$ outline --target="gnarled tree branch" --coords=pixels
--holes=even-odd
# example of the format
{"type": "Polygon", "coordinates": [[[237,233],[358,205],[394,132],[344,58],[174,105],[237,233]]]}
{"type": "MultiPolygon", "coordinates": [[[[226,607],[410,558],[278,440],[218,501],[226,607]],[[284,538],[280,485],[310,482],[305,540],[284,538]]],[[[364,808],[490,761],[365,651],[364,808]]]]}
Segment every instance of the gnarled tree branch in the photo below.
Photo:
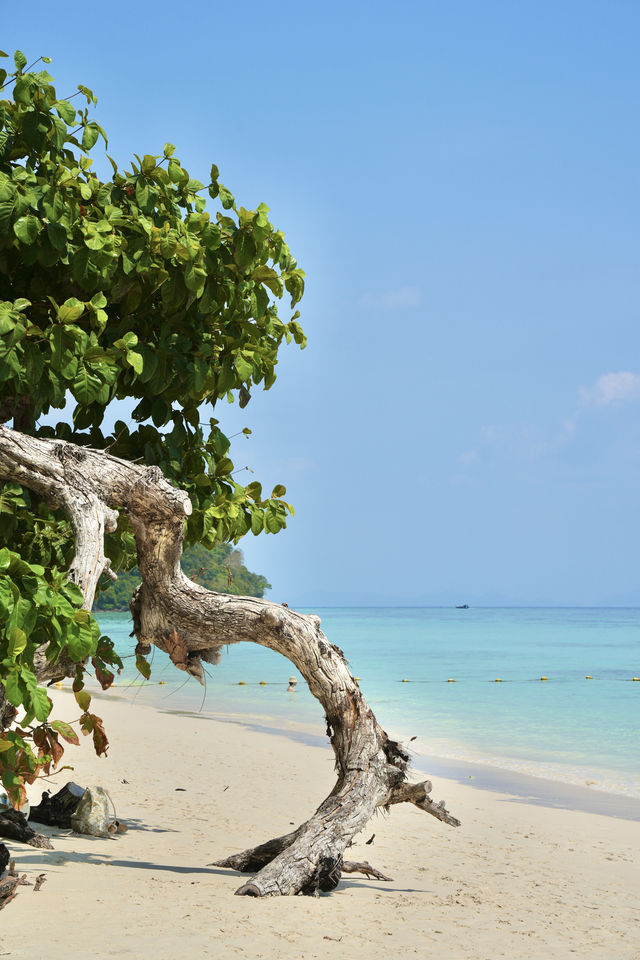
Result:
{"type": "Polygon", "coordinates": [[[221,865],[257,874],[236,892],[242,895],[266,896],[334,889],[340,879],[345,848],[353,836],[362,829],[378,807],[407,801],[450,825],[460,825],[443,805],[430,800],[431,783],[407,784],[408,754],[381,729],[350,671],[342,651],[325,638],[319,617],[305,615],[262,599],[214,594],[185,577],[180,566],[184,520],[192,509],[187,495],[167,482],[158,469],[127,463],[105,452],[52,440],[33,439],[0,426],[0,478],[18,481],[68,513],[76,536],[76,552],[71,573],[84,591],[87,607],[93,600],[97,572],[105,569],[102,535],[115,521],[115,509],[125,510],[136,538],[141,584],[133,601],[134,627],[139,643],[154,644],[165,650],[180,638],[189,654],[183,667],[198,676],[201,658],[215,663],[221,646],[250,640],[282,654],[296,666],[325,711],[336,761],[337,783],[315,813],[292,833],[217,862],[221,865]]]}

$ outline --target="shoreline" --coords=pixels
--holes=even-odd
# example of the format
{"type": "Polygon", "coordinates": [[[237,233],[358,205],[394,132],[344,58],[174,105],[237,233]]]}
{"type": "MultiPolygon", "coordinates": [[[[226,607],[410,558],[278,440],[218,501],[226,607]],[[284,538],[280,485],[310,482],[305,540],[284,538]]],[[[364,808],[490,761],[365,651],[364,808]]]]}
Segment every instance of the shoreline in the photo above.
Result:
{"type": "MultiPolygon", "coordinates": [[[[406,738],[398,737],[412,755],[411,768],[415,776],[439,777],[479,789],[511,794],[515,797],[542,806],[593,813],[640,822],[640,797],[603,788],[596,782],[589,786],[569,780],[529,772],[466,757],[445,756],[425,750],[413,749],[406,738]]],[[[330,744],[320,724],[316,725],[304,719],[288,721],[285,715],[276,716],[255,712],[229,712],[210,710],[197,711],[186,708],[166,706],[153,696],[145,705],[164,713],[188,716],[198,719],[211,719],[224,723],[237,723],[251,730],[272,735],[282,735],[296,742],[326,749],[330,744]]],[[[115,686],[112,693],[96,688],[92,695],[101,700],[116,697],[123,703],[131,702],[115,686]]],[[[157,685],[151,681],[137,686],[152,691],[157,685]]]]}
{"type": "MultiPolygon", "coordinates": [[[[469,760],[458,760],[414,752],[409,770],[415,780],[421,777],[446,779],[475,789],[511,795],[514,802],[525,802],[533,805],[595,814],[640,822],[640,799],[602,790],[537,776],[469,760]]],[[[215,714],[210,715],[186,710],[164,710],[167,714],[239,725],[250,731],[284,737],[294,742],[317,748],[325,749],[330,746],[326,736],[302,729],[267,723],[268,717],[237,715],[233,717],[215,714]]]]}

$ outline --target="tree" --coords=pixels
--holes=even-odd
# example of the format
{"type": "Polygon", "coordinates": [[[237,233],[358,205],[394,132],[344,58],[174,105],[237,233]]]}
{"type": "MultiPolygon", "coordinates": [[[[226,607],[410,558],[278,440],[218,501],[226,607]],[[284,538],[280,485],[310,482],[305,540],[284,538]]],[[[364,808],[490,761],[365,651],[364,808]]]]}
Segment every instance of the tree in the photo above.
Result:
{"type": "Polygon", "coordinates": [[[78,742],[74,728],[52,718],[45,682],[71,675],[83,733],[92,735],[97,752],[106,753],[108,739],[83,682],[91,667],[103,687],[109,687],[120,661],[91,614],[101,575],[138,566],[142,582],[131,600],[138,666],[146,674],[151,643],[168,652],[177,667],[201,679],[203,662],[216,663],[221,646],[249,640],[279,651],[297,667],[324,708],[338,772],[337,784],[312,817],[293,832],[221,862],[257,874],[237,893],[267,895],[333,888],[349,866],[343,862],[344,847],[378,807],[408,801],[453,825],[458,822],[429,796],[431,784],[406,782],[407,753],[382,730],[365,701],[343,655],[320,631],[320,620],[264,600],[213,593],[186,577],[179,565],[183,545],[235,543],[247,533],[278,533],[292,512],[281,484],[266,497],[257,481],[244,486],[235,481],[228,440],[214,417],[203,425],[200,408],[226,398],[246,405],[255,386],[271,387],[282,341],[306,345],[297,312],[284,321],[276,309],[286,290],[293,310],[304,292],[304,276],[262,203],[254,212],[238,205],[213,164],[207,186],[190,176],[167,143],[160,154],[139,156],[123,171],[111,157],[112,178],[101,180],[92,170],[91,150],[107,135],[90,113],[97,99],[84,85],[71,97],[59,98],[49,74],[17,51],[14,72],[0,71],[0,81],[13,98],[0,101],[0,335],[0,464],[2,527],[0,570],[2,720],[0,770],[5,787],[17,803],[27,783],[59,761],[65,742],[78,742]],[[106,408],[115,400],[134,397],[133,426],[119,420],[111,433],[101,430],[106,408]],[[69,397],[73,404],[72,424],[60,420],[55,429],[37,425],[42,414],[64,407],[69,397]],[[211,216],[203,192],[221,207],[211,216]]]}
{"type": "MultiPolygon", "coordinates": [[[[248,595],[254,597],[263,597],[266,589],[270,589],[270,585],[264,576],[250,572],[244,565],[242,552],[225,543],[208,550],[199,544],[186,550],[181,557],[181,565],[184,572],[190,579],[196,580],[203,586],[210,590],[237,595],[248,595]]],[[[139,571],[135,568],[129,572],[120,572],[116,582],[108,581],[108,588],[98,593],[94,605],[94,610],[111,611],[128,611],[131,598],[140,581],[139,571]]]]}

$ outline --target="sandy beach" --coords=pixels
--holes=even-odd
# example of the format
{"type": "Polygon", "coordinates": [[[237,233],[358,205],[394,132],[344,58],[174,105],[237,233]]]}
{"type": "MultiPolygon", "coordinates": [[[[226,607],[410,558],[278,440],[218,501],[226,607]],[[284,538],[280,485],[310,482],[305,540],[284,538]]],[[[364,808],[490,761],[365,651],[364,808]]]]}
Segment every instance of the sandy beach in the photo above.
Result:
{"type": "MultiPolygon", "coordinates": [[[[108,789],[129,832],[104,840],[42,827],[55,845],[51,852],[9,843],[17,868],[31,880],[44,871],[47,880],[37,893],[26,885],[0,915],[0,957],[27,958],[109,957],[168,958],[186,953],[203,957],[312,958],[436,955],[454,960],[508,958],[582,958],[628,960],[640,957],[640,802],[622,805],[622,817],[555,807],[514,795],[433,776],[433,797],[444,800],[463,824],[457,831],[410,807],[395,807],[390,816],[378,815],[350,851],[354,859],[366,860],[393,878],[391,884],[348,875],[332,895],[261,900],[232,896],[244,877],[209,865],[211,861],[280,834],[306,818],[334,784],[332,750],[242,725],[198,716],[172,714],[108,695],[98,704],[111,741],[108,759],[96,759],[88,739],[64,758],[75,767],[55,779],[60,787],[70,778],[84,785],[99,783],[108,789]]],[[[74,719],[78,713],[67,691],[56,691],[60,718],[74,719]]],[[[30,789],[37,803],[45,783],[30,789]]]]}

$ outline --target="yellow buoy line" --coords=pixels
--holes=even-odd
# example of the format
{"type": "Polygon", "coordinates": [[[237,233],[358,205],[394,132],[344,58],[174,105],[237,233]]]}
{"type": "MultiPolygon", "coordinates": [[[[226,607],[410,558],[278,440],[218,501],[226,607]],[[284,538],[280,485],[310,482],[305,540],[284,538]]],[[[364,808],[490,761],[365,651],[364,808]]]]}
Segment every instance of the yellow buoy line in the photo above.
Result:
{"type": "MultiPolygon", "coordinates": [[[[134,680],[115,682],[110,686],[124,686],[167,685],[167,680],[134,680]]],[[[248,681],[240,680],[231,683],[234,685],[244,686],[249,685],[268,686],[280,686],[287,685],[288,681],[248,681]]],[[[492,680],[486,680],[481,682],[501,683],[520,682],[548,682],[551,678],[543,675],[538,678],[527,678],[523,680],[514,680],[497,677],[492,680]]],[[[406,683],[417,683],[424,684],[445,682],[451,684],[461,681],[451,677],[443,681],[436,679],[412,679],[406,677],[397,682],[406,683]]],[[[609,678],[603,678],[585,675],[584,680],[594,680],[610,679],[614,682],[640,682],[640,676],[609,678]]],[[[561,683],[573,682],[578,678],[564,678],[561,683]]],[[[57,681],[55,685],[58,689],[63,687],[62,681],[57,681]]],[[[472,680],[476,678],[462,678],[462,682],[472,680]]],[[[361,679],[359,676],[354,678],[358,683],[361,679]]]]}
{"type": "MultiPolygon", "coordinates": [[[[480,682],[502,683],[507,682],[547,682],[553,679],[545,675],[535,678],[526,678],[522,680],[505,679],[498,677],[491,680],[485,680],[480,682]]],[[[455,678],[446,678],[444,681],[439,679],[413,679],[404,677],[398,682],[405,683],[439,683],[443,682],[450,683],[461,682],[455,678]]],[[[589,680],[605,680],[609,679],[615,682],[640,682],[640,677],[636,676],[628,677],[617,677],[609,678],[595,677],[592,675],[585,675],[584,679],[589,680]]],[[[562,678],[561,682],[565,683],[570,682],[574,682],[580,678],[562,678]]],[[[462,677],[462,682],[478,679],[476,678],[462,677]]]]}

